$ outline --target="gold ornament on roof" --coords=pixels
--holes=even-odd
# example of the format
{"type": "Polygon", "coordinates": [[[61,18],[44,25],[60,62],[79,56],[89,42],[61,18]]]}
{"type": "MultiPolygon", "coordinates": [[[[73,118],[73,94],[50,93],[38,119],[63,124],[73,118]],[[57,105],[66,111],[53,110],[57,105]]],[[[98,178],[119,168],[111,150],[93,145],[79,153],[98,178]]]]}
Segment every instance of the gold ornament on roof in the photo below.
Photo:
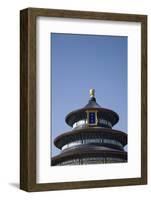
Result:
{"type": "Polygon", "coordinates": [[[95,97],[95,89],[90,89],[89,94],[90,92],[90,97],[95,97]]]}

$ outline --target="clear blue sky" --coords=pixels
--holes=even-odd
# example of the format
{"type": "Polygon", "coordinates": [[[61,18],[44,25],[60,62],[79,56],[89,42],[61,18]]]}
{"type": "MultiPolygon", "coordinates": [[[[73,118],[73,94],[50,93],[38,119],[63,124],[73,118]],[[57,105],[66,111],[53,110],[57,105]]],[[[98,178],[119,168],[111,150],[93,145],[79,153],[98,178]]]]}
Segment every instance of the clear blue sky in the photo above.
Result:
{"type": "MultiPolygon", "coordinates": [[[[52,83],[52,114],[52,128],[51,132],[52,140],[61,133],[72,130],[65,122],[65,116],[70,112],[86,105],[89,99],[89,88],[95,88],[97,101],[102,107],[111,109],[119,114],[120,119],[118,123],[114,128],[122,131],[127,132],[127,41],[127,36],[110,36],[70,34],[51,33],[51,61],[52,83]]],[[[52,143],[52,154],[53,156],[60,152],[52,143]]]]}

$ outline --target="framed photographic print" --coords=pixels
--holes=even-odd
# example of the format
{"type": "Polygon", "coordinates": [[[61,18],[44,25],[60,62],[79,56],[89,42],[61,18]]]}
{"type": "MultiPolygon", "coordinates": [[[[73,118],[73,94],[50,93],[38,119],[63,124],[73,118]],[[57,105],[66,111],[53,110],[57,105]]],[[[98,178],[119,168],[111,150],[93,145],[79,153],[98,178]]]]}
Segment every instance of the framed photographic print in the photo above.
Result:
{"type": "Polygon", "coordinates": [[[47,9],[35,8],[28,8],[20,11],[20,188],[26,191],[39,191],[118,186],[147,184],[147,16],[145,15],[110,13],[80,11],[47,9]]]}

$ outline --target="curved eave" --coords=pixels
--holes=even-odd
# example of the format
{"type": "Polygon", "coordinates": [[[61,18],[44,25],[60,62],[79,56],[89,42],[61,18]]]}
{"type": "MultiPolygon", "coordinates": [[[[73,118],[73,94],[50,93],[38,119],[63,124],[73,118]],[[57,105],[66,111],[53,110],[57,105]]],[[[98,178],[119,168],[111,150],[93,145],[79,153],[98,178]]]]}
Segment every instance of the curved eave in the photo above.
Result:
{"type": "Polygon", "coordinates": [[[119,117],[117,113],[109,109],[103,108],[85,108],[87,107],[80,109],[70,112],[66,117],[65,120],[68,125],[72,127],[74,123],[80,120],[81,119],[87,118],[86,117],[86,111],[89,110],[94,110],[99,111],[97,112],[101,115],[103,115],[103,114],[108,116],[108,118],[110,118],[112,125],[113,126],[119,121],[119,117]]]}
{"type": "Polygon", "coordinates": [[[64,161],[70,160],[78,158],[82,158],[97,157],[109,157],[120,158],[126,161],[127,159],[127,152],[123,151],[108,150],[104,149],[104,150],[90,148],[90,150],[88,147],[87,149],[83,149],[81,152],[81,149],[74,149],[67,152],[65,152],[53,157],[52,160],[52,165],[55,165],[64,161]]]}
{"type": "Polygon", "coordinates": [[[124,147],[127,143],[127,134],[121,131],[107,128],[102,128],[96,127],[94,128],[85,128],[69,131],[71,132],[66,132],[62,134],[55,138],[54,143],[57,148],[61,149],[63,145],[64,145],[68,142],[66,141],[72,141],[72,137],[74,141],[75,137],[77,140],[81,138],[82,137],[86,137],[87,135],[92,136],[100,136],[104,138],[113,138],[117,140],[123,144],[124,147]]]}

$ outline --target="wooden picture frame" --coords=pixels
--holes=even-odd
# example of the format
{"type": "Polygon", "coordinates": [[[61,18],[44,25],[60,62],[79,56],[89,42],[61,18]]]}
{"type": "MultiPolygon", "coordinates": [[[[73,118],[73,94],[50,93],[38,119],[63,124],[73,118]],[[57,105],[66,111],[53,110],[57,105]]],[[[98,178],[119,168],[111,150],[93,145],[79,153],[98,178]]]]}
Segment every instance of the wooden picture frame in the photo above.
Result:
{"type": "Polygon", "coordinates": [[[49,9],[33,8],[28,8],[20,11],[20,17],[20,189],[31,192],[34,191],[60,190],[69,189],[94,188],[114,186],[136,185],[147,184],[147,15],[125,14],[114,13],[94,12],[83,11],[61,10],[49,9]],[[36,73],[36,20],[39,16],[52,18],[51,17],[59,18],[82,19],[96,20],[128,22],[137,22],[141,23],[141,177],[136,177],[120,179],[100,180],[78,181],[65,182],[49,183],[37,183],[36,180],[36,89],[37,85],[36,84],[37,80],[36,73]]]}

